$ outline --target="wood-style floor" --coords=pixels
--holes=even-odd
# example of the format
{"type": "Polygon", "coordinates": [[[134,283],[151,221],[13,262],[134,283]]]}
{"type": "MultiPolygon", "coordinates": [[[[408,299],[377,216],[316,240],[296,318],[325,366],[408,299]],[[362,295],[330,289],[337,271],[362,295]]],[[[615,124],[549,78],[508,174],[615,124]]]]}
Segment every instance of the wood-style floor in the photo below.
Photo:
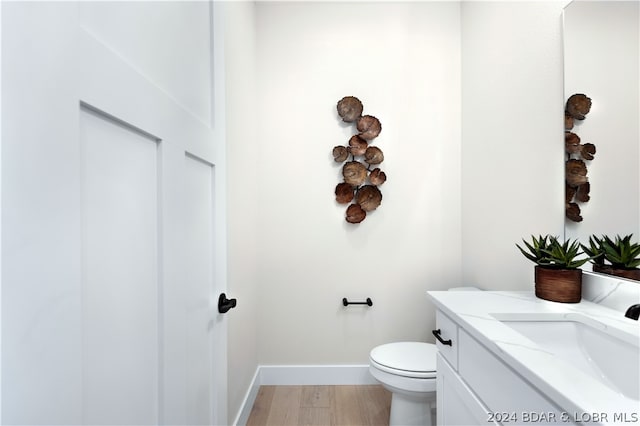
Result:
{"type": "Polygon", "coordinates": [[[391,393],[379,385],[342,385],[340,386],[261,386],[248,420],[247,426],[284,426],[288,425],[341,426],[354,425],[352,426],[388,425],[391,397],[391,393]]]}

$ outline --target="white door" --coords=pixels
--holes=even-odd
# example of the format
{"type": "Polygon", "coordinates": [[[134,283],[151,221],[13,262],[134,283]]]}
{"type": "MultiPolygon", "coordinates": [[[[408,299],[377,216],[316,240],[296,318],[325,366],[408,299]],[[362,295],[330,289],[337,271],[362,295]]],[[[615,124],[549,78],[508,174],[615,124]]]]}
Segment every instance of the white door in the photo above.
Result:
{"type": "Polygon", "coordinates": [[[217,295],[224,290],[224,245],[220,151],[224,140],[215,99],[222,96],[211,77],[216,68],[213,45],[214,14],[209,2],[2,2],[2,309],[1,420],[3,424],[226,424],[226,320],[216,311],[217,295]]]}

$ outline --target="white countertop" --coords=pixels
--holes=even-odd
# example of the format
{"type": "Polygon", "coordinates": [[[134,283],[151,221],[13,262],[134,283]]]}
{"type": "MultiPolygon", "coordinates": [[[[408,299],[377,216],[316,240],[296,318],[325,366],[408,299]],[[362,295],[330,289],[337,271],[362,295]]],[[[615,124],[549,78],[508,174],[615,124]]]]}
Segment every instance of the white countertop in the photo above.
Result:
{"type": "MultiPolygon", "coordinates": [[[[466,292],[428,291],[428,295],[438,308],[459,324],[471,335],[516,371],[561,408],[569,413],[634,413],[640,417],[640,405],[639,401],[628,398],[604,385],[572,365],[557,358],[551,353],[504,324],[492,315],[501,316],[531,314],[557,314],[559,318],[570,319],[577,314],[593,319],[606,327],[607,331],[633,340],[640,339],[640,323],[624,317],[623,313],[586,301],[575,304],[558,303],[536,298],[533,292],[506,292],[482,291],[466,292]]],[[[611,353],[611,361],[616,362],[615,353],[611,353]]]]}

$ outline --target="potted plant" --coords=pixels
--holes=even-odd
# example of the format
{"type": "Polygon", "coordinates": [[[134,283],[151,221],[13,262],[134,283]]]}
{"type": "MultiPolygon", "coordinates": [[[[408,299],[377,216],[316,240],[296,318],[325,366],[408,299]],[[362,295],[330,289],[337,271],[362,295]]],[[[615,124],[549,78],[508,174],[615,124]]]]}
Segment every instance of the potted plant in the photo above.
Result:
{"type": "Polygon", "coordinates": [[[616,235],[615,239],[605,235],[599,238],[592,234],[589,239],[589,246],[581,245],[584,252],[592,258],[592,271],[618,276],[635,280],[640,280],[640,243],[631,243],[632,233],[623,237],[616,235]]]}
{"type": "Polygon", "coordinates": [[[548,235],[538,237],[532,236],[531,244],[523,239],[527,251],[517,244],[518,248],[526,258],[536,263],[535,270],[535,296],[550,301],[566,303],[577,303],[581,301],[582,273],[580,267],[590,259],[589,257],[581,259],[576,258],[582,254],[581,247],[577,240],[572,241],[568,240],[561,244],[557,237],[548,235]]]}
{"type": "Polygon", "coordinates": [[[604,252],[602,246],[602,240],[597,237],[598,236],[593,235],[589,237],[589,246],[582,244],[581,245],[582,250],[591,258],[591,262],[593,266],[593,270],[597,272],[596,269],[605,268],[605,261],[604,252]]]}

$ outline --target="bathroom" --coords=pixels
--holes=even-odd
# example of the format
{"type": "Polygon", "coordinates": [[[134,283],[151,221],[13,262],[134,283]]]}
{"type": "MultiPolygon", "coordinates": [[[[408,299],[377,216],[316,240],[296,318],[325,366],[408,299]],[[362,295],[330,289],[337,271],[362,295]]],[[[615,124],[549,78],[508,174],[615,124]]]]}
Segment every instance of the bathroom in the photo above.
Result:
{"type": "MultiPolygon", "coordinates": [[[[562,11],[567,2],[424,2],[400,3],[368,2],[217,2],[213,33],[224,36],[224,56],[214,54],[214,79],[216,105],[223,105],[226,137],[226,162],[218,163],[226,174],[215,183],[226,188],[224,207],[226,243],[217,251],[223,290],[239,304],[219,320],[226,328],[226,352],[216,357],[227,377],[220,380],[215,417],[219,423],[231,424],[239,420],[258,373],[265,384],[269,373],[287,377],[303,377],[295,366],[362,366],[373,346],[395,340],[434,341],[435,307],[426,296],[426,291],[443,290],[463,284],[491,290],[531,290],[534,268],[513,245],[531,234],[565,234],[562,116],[565,98],[562,11]],[[347,94],[359,97],[366,113],[379,117],[383,129],[375,144],[384,150],[387,181],[382,187],[383,204],[358,225],[345,223],[343,208],[335,203],[333,192],[340,170],[331,157],[331,148],[346,141],[351,132],[335,115],[335,103],[347,94]],[[372,308],[342,307],[342,297],[357,300],[371,297],[372,308]]],[[[10,418],[9,389],[2,386],[2,414],[10,418]]],[[[9,316],[7,295],[2,298],[3,327],[9,316]]],[[[639,233],[635,222],[612,232],[639,233]]],[[[312,377],[332,377],[330,373],[310,371],[312,377]]],[[[3,247],[3,271],[10,267],[3,247]]],[[[636,194],[635,217],[640,216],[636,194]]]]}

